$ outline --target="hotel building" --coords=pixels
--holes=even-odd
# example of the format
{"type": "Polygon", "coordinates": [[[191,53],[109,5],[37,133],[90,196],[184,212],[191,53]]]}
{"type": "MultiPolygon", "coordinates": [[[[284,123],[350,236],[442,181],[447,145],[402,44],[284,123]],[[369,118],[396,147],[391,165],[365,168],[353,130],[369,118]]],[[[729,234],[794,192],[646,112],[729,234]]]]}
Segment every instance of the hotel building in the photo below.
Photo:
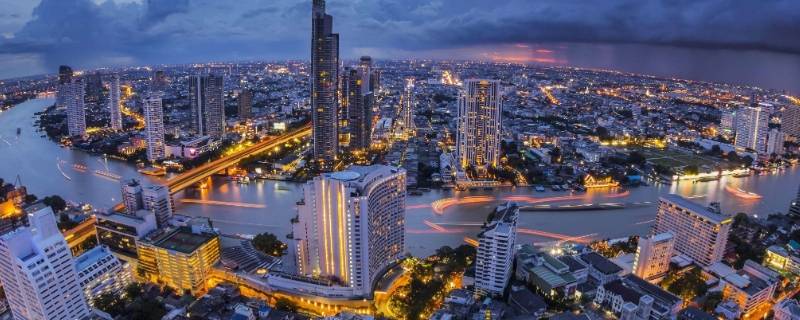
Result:
{"type": "Polygon", "coordinates": [[[137,243],[138,259],[138,266],[144,272],[144,276],[148,281],[162,283],[180,292],[188,291],[196,295],[206,290],[206,282],[214,264],[219,261],[221,252],[219,236],[214,233],[196,226],[167,230],[137,243]]]}
{"type": "Polygon", "coordinates": [[[496,166],[499,160],[501,128],[502,98],[499,80],[469,79],[464,82],[464,89],[458,100],[457,157],[462,169],[472,166],[477,170],[479,175],[484,175],[486,169],[490,166],[496,166]]]}
{"type": "Polygon", "coordinates": [[[117,296],[122,296],[126,287],[130,284],[132,280],[131,267],[128,263],[119,259],[111,253],[108,247],[100,245],[82,254],[75,259],[76,266],[81,287],[83,288],[84,294],[90,306],[94,306],[94,300],[104,293],[111,293],[117,296]]]}
{"type": "Polygon", "coordinates": [[[707,207],[703,206],[677,195],[672,194],[660,197],[656,221],[651,234],[658,235],[669,231],[674,237],[674,247],[676,251],[692,259],[701,266],[708,266],[721,260],[726,246],[732,220],[729,216],[725,215],[720,212],[718,204],[707,207]]]}
{"type": "Polygon", "coordinates": [[[637,250],[635,254],[634,263],[632,269],[632,273],[639,277],[648,281],[655,281],[663,277],[669,270],[670,259],[672,258],[674,246],[674,238],[671,233],[667,232],[645,238],[640,238],[638,242],[637,250]]]}
{"type": "Polygon", "coordinates": [[[512,269],[516,236],[517,218],[519,214],[519,207],[512,203],[507,203],[496,208],[490,220],[478,235],[479,245],[477,249],[475,280],[475,288],[477,293],[481,295],[497,296],[502,295],[512,274],[512,269]]]}

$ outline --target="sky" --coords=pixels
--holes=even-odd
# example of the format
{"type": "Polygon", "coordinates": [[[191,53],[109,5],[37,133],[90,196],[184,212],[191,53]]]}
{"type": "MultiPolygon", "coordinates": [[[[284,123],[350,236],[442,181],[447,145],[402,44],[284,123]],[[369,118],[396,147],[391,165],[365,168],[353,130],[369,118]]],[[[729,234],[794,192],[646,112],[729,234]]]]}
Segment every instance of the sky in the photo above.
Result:
{"type": "MultiPolygon", "coordinates": [[[[328,12],[334,16],[334,30],[340,34],[342,58],[351,58],[367,54],[379,59],[404,58],[462,58],[618,69],[659,75],[692,77],[701,80],[751,83],[791,90],[800,90],[800,1],[794,0],[372,0],[328,0],[328,12]],[[760,75],[742,75],[753,72],[779,75],[775,81],[760,75]]],[[[63,63],[80,69],[110,66],[244,60],[307,59],[309,55],[310,0],[0,0],[0,79],[53,72],[63,63]]]]}

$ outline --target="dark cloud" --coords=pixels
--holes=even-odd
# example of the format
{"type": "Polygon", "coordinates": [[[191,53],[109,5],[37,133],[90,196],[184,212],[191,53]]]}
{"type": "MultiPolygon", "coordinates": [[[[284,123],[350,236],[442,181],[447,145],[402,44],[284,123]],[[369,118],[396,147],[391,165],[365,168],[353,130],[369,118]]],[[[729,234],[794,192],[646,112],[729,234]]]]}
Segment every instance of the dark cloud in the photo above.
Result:
{"type": "MultiPolygon", "coordinates": [[[[519,43],[626,43],[707,48],[752,49],[800,53],[800,0],[514,0],[496,1],[474,0],[329,0],[328,8],[335,18],[335,30],[341,34],[342,53],[345,57],[367,52],[382,57],[417,55],[464,47],[501,45],[519,43]]],[[[165,63],[239,59],[307,58],[310,0],[247,0],[229,1],[207,0],[152,0],[123,4],[108,0],[99,4],[91,0],[42,0],[23,27],[0,39],[0,55],[39,55],[43,69],[52,70],[59,64],[72,64],[79,68],[121,64],[165,63]]]]}

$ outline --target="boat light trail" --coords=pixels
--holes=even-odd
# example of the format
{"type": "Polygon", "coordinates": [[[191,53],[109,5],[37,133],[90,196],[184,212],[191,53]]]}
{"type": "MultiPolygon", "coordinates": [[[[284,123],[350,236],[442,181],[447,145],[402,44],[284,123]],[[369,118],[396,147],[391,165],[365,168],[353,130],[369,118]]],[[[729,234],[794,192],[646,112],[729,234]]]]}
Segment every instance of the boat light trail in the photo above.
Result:
{"type": "Polygon", "coordinates": [[[468,244],[474,247],[478,247],[479,246],[479,242],[476,240],[468,237],[464,237],[463,240],[468,244]]]}
{"type": "Polygon", "coordinates": [[[266,206],[262,204],[247,203],[239,202],[231,202],[210,200],[194,199],[181,199],[180,201],[183,203],[201,204],[208,205],[226,206],[248,208],[266,208],[266,206]]]}

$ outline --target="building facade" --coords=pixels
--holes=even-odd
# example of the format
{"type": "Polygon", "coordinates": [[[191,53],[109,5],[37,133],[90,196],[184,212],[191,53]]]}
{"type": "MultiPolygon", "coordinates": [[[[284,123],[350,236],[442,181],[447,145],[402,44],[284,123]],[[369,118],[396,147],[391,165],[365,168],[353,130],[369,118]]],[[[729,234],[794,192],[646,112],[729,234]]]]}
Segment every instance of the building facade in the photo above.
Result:
{"type": "Polygon", "coordinates": [[[507,203],[496,208],[491,219],[478,235],[478,245],[476,258],[475,287],[477,293],[481,295],[496,296],[502,295],[511,276],[514,256],[514,247],[516,243],[516,236],[517,218],[519,214],[519,207],[512,203],[507,203]]]}
{"type": "Polygon", "coordinates": [[[144,99],[144,105],[145,129],[147,144],[147,157],[149,161],[153,162],[167,157],[164,133],[165,135],[162,99],[159,94],[151,94],[150,96],[144,99]]]}
{"type": "Polygon", "coordinates": [[[0,237],[0,278],[14,319],[23,320],[49,320],[62,319],[67,320],[87,318],[91,313],[80,286],[75,264],[67,243],[57,227],[55,216],[51,208],[40,202],[26,208],[30,222],[30,227],[23,227],[0,237]]]}
{"type": "Polygon", "coordinates": [[[704,207],[696,203],[677,195],[672,194],[660,197],[656,221],[652,231],[654,235],[670,232],[674,237],[674,247],[676,251],[692,259],[701,266],[708,266],[721,260],[726,246],[732,220],[731,218],[721,213],[718,206],[704,207]]]}
{"type": "Polygon", "coordinates": [[[369,90],[369,67],[358,66],[360,68],[346,68],[342,77],[343,92],[344,92],[342,103],[347,113],[347,125],[349,137],[349,149],[352,151],[363,151],[369,149],[371,141],[372,117],[372,94],[369,90]]]}
{"type": "Polygon", "coordinates": [[[109,99],[108,104],[110,116],[110,127],[112,130],[119,131],[123,129],[122,115],[121,111],[120,90],[120,79],[119,75],[115,74],[111,78],[109,89],[109,99]]]}
{"type": "Polygon", "coordinates": [[[500,90],[500,80],[471,79],[464,82],[464,90],[461,94],[458,101],[457,158],[462,168],[475,167],[479,174],[490,166],[496,166],[499,160],[499,152],[501,129],[502,98],[500,90]]]}
{"type": "Polygon", "coordinates": [[[753,150],[757,153],[761,154],[766,152],[768,130],[768,118],[769,114],[759,106],[755,105],[742,108],[736,113],[739,118],[736,131],[735,146],[753,150]]]}
{"type": "Polygon", "coordinates": [[[206,281],[214,265],[219,261],[221,249],[218,235],[214,233],[192,227],[182,227],[177,229],[167,230],[148,239],[137,242],[138,260],[138,265],[144,273],[146,278],[152,282],[162,283],[180,292],[189,292],[196,295],[206,289],[206,281]]]}
{"type": "Polygon", "coordinates": [[[64,104],[66,108],[68,133],[69,136],[84,136],[86,132],[85,100],[85,86],[82,79],[73,78],[67,83],[61,85],[60,88],[63,90],[64,104]]]}
{"type": "Polygon", "coordinates": [[[376,281],[386,269],[402,257],[404,251],[405,170],[381,165],[368,166],[351,166],[345,171],[324,174],[307,183],[304,190],[305,200],[299,207],[299,222],[294,225],[294,236],[297,242],[298,271],[303,275],[322,278],[336,279],[340,286],[352,287],[355,295],[369,296],[376,281]]]}
{"type": "Polygon", "coordinates": [[[648,281],[655,281],[665,276],[669,269],[670,259],[672,258],[674,247],[674,238],[671,233],[667,232],[648,237],[639,239],[632,269],[632,273],[639,277],[648,281]]]}
{"type": "Polygon", "coordinates": [[[766,154],[769,155],[775,154],[778,155],[784,155],[784,146],[785,134],[781,131],[774,128],[769,130],[767,138],[766,154]]]}
{"type": "Polygon", "coordinates": [[[252,111],[253,101],[252,103],[253,96],[253,92],[249,89],[243,89],[240,93],[238,97],[238,110],[239,120],[244,121],[252,118],[252,111]]]}
{"type": "Polygon", "coordinates": [[[197,75],[189,77],[189,98],[192,115],[192,128],[195,134],[201,136],[207,135],[215,139],[221,139],[225,132],[224,93],[224,83],[222,75],[206,74],[204,75],[197,75]]]}
{"type": "Polygon", "coordinates": [[[781,130],[787,134],[796,138],[800,138],[800,106],[792,104],[788,104],[785,108],[782,113],[781,120],[781,130]]]}
{"type": "Polygon", "coordinates": [[[78,276],[80,284],[83,289],[84,295],[90,306],[94,307],[94,300],[106,293],[110,293],[118,296],[122,296],[126,287],[132,282],[132,276],[130,264],[117,258],[113,255],[108,247],[100,245],[82,254],[75,259],[78,276]]]}
{"type": "Polygon", "coordinates": [[[325,12],[325,0],[313,0],[312,11],[311,58],[311,99],[313,138],[313,155],[315,161],[321,169],[327,171],[331,170],[337,157],[338,147],[338,101],[337,97],[339,77],[338,73],[339,61],[339,35],[333,32],[333,17],[325,12]]]}
{"type": "Polygon", "coordinates": [[[158,227],[163,228],[169,226],[169,221],[173,215],[173,202],[168,187],[161,185],[152,185],[142,188],[142,201],[144,209],[153,213],[156,219],[158,227]]]}
{"type": "Polygon", "coordinates": [[[71,67],[62,64],[59,68],[58,77],[58,81],[56,89],[56,106],[59,108],[64,108],[66,100],[66,91],[62,87],[63,85],[71,82],[73,77],[73,71],[71,67]]]}
{"type": "Polygon", "coordinates": [[[126,181],[122,185],[121,191],[122,197],[122,202],[124,206],[125,213],[131,215],[135,215],[137,211],[143,208],[142,189],[142,185],[137,179],[131,179],[126,181]]]}

